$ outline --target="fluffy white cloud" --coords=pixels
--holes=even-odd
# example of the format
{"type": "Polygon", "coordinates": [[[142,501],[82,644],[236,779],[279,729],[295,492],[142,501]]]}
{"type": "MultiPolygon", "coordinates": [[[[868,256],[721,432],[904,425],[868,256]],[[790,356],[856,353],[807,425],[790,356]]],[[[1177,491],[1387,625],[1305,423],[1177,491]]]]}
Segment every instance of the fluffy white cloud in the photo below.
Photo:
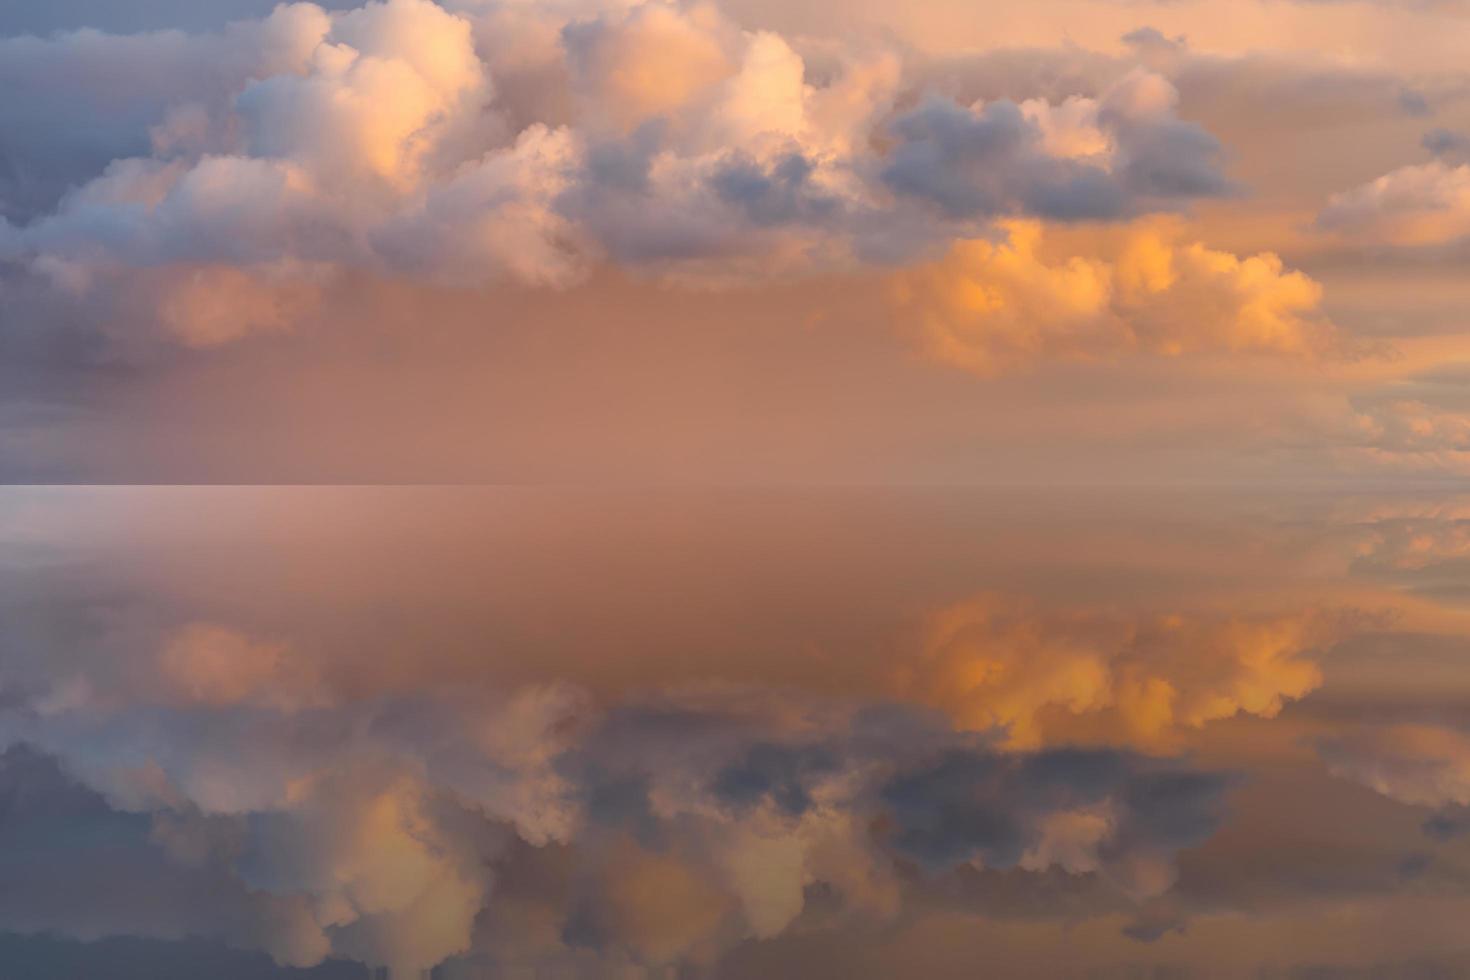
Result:
{"type": "MultiPolygon", "coordinates": [[[[6,71],[20,91],[51,86],[61,63],[69,79],[96,79],[94,98],[52,104],[49,132],[84,131],[104,87],[146,66],[147,85],[133,86],[113,135],[71,160],[91,178],[53,202],[37,190],[0,227],[0,256],[76,299],[134,291],[140,316],[191,344],[218,343],[289,318],[299,299],[272,303],[251,294],[348,270],[474,285],[506,277],[530,284],[564,285],[605,261],[677,278],[719,282],[907,259],[956,235],[974,236],[1005,215],[1116,219],[1226,192],[1215,140],[1176,115],[1172,83],[1139,67],[1097,96],[962,103],[906,84],[900,59],[891,51],[825,46],[818,65],[775,32],[742,30],[710,4],[668,2],[449,10],[428,0],[373,0],[336,14],[300,3],[214,35],[73,35],[8,41],[6,71]],[[209,309],[172,266],[234,267],[238,278],[212,272],[240,298],[238,316],[209,309]]],[[[22,108],[6,106],[42,150],[54,139],[22,108]]]]}

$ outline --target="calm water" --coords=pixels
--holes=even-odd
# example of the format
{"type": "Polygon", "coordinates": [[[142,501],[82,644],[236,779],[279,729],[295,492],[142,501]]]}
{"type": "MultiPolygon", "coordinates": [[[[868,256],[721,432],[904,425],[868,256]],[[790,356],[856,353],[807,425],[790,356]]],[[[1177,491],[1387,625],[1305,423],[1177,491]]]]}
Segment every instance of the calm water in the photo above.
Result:
{"type": "Polygon", "coordinates": [[[0,494],[0,949],[19,976],[30,977],[433,977],[1459,977],[1470,968],[1470,497],[919,490],[570,492],[463,488],[13,488],[0,494]]]}

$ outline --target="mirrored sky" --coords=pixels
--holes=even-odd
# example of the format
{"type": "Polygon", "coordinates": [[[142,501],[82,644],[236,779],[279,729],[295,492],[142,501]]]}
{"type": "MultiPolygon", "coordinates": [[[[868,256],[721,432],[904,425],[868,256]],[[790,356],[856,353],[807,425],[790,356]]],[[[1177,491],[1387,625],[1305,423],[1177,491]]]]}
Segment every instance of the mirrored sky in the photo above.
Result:
{"type": "Polygon", "coordinates": [[[398,976],[929,976],[1442,977],[1470,969],[1463,927],[1470,867],[1470,674],[1462,664],[1470,626],[1465,576],[1470,500],[1434,495],[896,489],[611,491],[404,487],[33,487],[0,492],[0,741],[0,955],[27,976],[364,976],[370,967],[398,976]]]}

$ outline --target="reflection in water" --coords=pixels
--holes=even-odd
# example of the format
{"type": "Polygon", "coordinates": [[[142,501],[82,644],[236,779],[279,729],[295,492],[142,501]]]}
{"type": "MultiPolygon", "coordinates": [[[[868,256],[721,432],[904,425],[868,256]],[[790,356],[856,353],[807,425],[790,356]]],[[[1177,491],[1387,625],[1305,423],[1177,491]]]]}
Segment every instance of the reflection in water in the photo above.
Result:
{"type": "Polygon", "coordinates": [[[1470,971],[1461,921],[1470,908],[1470,620],[1463,608],[1470,505],[1456,500],[1105,494],[1061,496],[942,491],[559,492],[452,488],[221,488],[6,489],[0,504],[0,954],[40,976],[96,975],[97,963],[137,962],[140,976],[270,977],[295,966],[318,976],[612,976],[1456,976],[1470,971]]]}

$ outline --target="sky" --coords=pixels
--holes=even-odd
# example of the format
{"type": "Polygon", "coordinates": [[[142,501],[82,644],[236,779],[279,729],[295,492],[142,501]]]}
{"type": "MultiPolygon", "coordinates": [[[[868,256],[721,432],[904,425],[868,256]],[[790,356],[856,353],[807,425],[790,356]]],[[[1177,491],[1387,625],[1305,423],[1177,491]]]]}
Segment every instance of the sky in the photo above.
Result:
{"type": "Polygon", "coordinates": [[[1467,453],[1464,241],[1470,234],[1470,100],[1461,40],[1467,9],[1457,1],[1375,2],[1043,0],[1020,7],[951,2],[632,3],[621,0],[403,0],[339,3],[18,1],[0,16],[0,478],[13,483],[433,482],[585,485],[1419,483],[1463,478],[1467,453]]]}

